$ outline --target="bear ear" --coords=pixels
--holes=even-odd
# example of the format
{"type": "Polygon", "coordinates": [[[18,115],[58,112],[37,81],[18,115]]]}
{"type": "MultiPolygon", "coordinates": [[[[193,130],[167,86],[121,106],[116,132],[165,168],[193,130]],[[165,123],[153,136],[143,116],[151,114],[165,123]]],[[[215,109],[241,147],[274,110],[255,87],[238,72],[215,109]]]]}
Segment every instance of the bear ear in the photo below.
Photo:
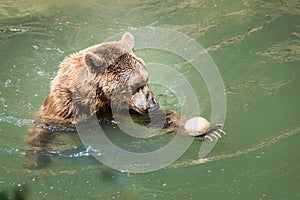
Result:
{"type": "Polygon", "coordinates": [[[121,43],[125,46],[125,48],[131,51],[134,49],[135,42],[134,39],[133,35],[131,33],[127,32],[128,33],[124,33],[122,37],[121,43]]]}
{"type": "Polygon", "coordinates": [[[104,58],[99,55],[100,54],[96,55],[95,53],[88,51],[84,56],[84,64],[89,72],[92,73],[103,73],[106,67],[106,63],[104,58]]]}

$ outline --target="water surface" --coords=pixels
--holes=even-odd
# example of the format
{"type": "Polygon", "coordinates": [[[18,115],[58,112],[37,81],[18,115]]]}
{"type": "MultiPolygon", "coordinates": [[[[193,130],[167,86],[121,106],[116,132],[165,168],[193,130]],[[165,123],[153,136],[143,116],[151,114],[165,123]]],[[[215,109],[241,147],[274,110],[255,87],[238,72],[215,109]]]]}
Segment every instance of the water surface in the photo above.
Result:
{"type": "MultiPolygon", "coordinates": [[[[1,67],[0,84],[0,193],[1,197],[12,197],[13,191],[22,191],[30,199],[228,199],[299,199],[299,166],[300,158],[297,151],[299,146],[300,110],[299,102],[300,70],[300,5],[298,0],[280,1],[235,1],[231,0],[197,1],[117,1],[103,2],[95,0],[81,1],[42,1],[33,0],[25,1],[0,1],[0,63],[1,67]],[[23,139],[36,113],[49,91],[49,83],[55,75],[59,64],[66,56],[79,50],[101,42],[117,33],[142,27],[162,27],[182,32],[200,43],[210,54],[220,70],[225,85],[227,97],[227,115],[224,129],[229,134],[219,141],[206,160],[197,161],[200,142],[195,141],[184,155],[172,165],[162,170],[144,174],[129,174],[108,168],[86,153],[78,138],[71,134],[64,134],[55,147],[64,150],[62,154],[56,153],[48,167],[40,170],[28,170],[23,168],[24,152],[27,147],[23,139]]],[[[210,118],[210,99],[203,81],[196,78],[182,60],[158,53],[136,52],[147,62],[166,63],[184,75],[194,87],[199,88],[199,100],[203,116],[210,118]]],[[[170,93],[155,86],[154,91],[159,97],[163,107],[177,109],[177,104],[170,93]]],[[[163,136],[150,141],[154,145],[170,140],[172,136],[163,136]]],[[[140,148],[146,143],[140,140],[132,146],[140,148]]]]}

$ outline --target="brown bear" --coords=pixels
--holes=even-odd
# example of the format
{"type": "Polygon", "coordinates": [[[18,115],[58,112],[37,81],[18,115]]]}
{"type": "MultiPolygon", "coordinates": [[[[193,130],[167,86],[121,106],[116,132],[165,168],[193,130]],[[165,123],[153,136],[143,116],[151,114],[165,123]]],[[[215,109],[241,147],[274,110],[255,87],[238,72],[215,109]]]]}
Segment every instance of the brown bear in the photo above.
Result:
{"type": "Polygon", "coordinates": [[[51,90],[38,114],[39,117],[58,120],[62,122],[74,123],[74,112],[78,112],[74,106],[74,102],[78,106],[85,107],[85,117],[88,118],[92,113],[104,111],[107,107],[111,107],[111,102],[113,96],[114,98],[116,109],[125,109],[129,104],[129,109],[132,109],[142,114],[148,112],[148,110],[153,111],[159,107],[147,83],[148,79],[148,75],[146,71],[144,62],[133,54],[134,42],[134,38],[130,33],[123,34],[122,41],[108,43],[92,46],[68,57],[61,64],[57,75],[51,83],[51,90]]]}
{"type": "MultiPolygon", "coordinates": [[[[89,118],[94,113],[105,115],[111,112],[112,107],[117,112],[128,109],[133,111],[142,115],[159,109],[159,105],[153,95],[148,85],[148,74],[146,70],[144,62],[134,54],[134,37],[129,33],[125,33],[120,41],[99,44],[80,51],[64,59],[55,78],[51,82],[50,92],[37,114],[36,124],[31,127],[29,132],[25,138],[30,147],[26,154],[27,159],[24,166],[31,167],[38,167],[47,163],[47,158],[42,156],[47,149],[48,145],[55,136],[55,131],[51,130],[61,129],[69,126],[66,124],[74,124],[76,121],[89,118]]],[[[171,119],[166,122],[171,124],[171,119]]]]}
{"type": "Polygon", "coordinates": [[[180,129],[181,119],[177,113],[170,111],[161,111],[157,102],[147,83],[148,77],[144,62],[134,54],[134,37],[129,33],[125,33],[120,41],[100,44],[82,50],[64,59],[55,78],[51,82],[50,92],[37,114],[37,118],[36,122],[30,129],[25,139],[31,148],[26,153],[24,166],[30,168],[41,167],[48,164],[50,160],[47,155],[48,146],[55,136],[55,132],[59,130],[72,130],[75,128],[67,124],[74,124],[81,120],[87,119],[92,115],[96,113],[100,117],[112,117],[113,112],[121,113],[130,110],[130,113],[138,114],[144,123],[148,123],[149,119],[149,113],[155,113],[155,118],[168,132],[180,129]]]}

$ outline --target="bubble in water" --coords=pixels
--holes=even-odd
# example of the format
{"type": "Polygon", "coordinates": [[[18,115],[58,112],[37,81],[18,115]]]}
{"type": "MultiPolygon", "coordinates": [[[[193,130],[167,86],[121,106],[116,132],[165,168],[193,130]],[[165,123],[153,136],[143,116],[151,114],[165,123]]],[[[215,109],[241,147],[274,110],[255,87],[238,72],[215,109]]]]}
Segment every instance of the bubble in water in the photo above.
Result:
{"type": "Polygon", "coordinates": [[[38,50],[40,48],[36,45],[32,45],[32,47],[36,50],[38,50]]]}
{"type": "Polygon", "coordinates": [[[36,73],[40,76],[45,76],[45,72],[43,71],[39,71],[36,73]]]}
{"type": "Polygon", "coordinates": [[[4,97],[0,97],[0,101],[3,107],[7,107],[6,100],[5,101],[4,97]]]}
{"type": "Polygon", "coordinates": [[[7,87],[10,86],[12,82],[12,80],[11,79],[7,79],[4,84],[6,88],[7,87]]]}

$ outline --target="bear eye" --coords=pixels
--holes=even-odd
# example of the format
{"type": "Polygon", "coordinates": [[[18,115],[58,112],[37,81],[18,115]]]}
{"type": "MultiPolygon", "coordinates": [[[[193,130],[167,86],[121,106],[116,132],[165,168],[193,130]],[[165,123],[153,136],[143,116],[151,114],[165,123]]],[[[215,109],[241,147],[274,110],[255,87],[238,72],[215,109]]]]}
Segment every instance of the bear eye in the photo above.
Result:
{"type": "Polygon", "coordinates": [[[135,85],[132,89],[133,93],[134,94],[138,92],[142,89],[143,89],[144,85],[138,85],[136,87],[135,85]]]}

